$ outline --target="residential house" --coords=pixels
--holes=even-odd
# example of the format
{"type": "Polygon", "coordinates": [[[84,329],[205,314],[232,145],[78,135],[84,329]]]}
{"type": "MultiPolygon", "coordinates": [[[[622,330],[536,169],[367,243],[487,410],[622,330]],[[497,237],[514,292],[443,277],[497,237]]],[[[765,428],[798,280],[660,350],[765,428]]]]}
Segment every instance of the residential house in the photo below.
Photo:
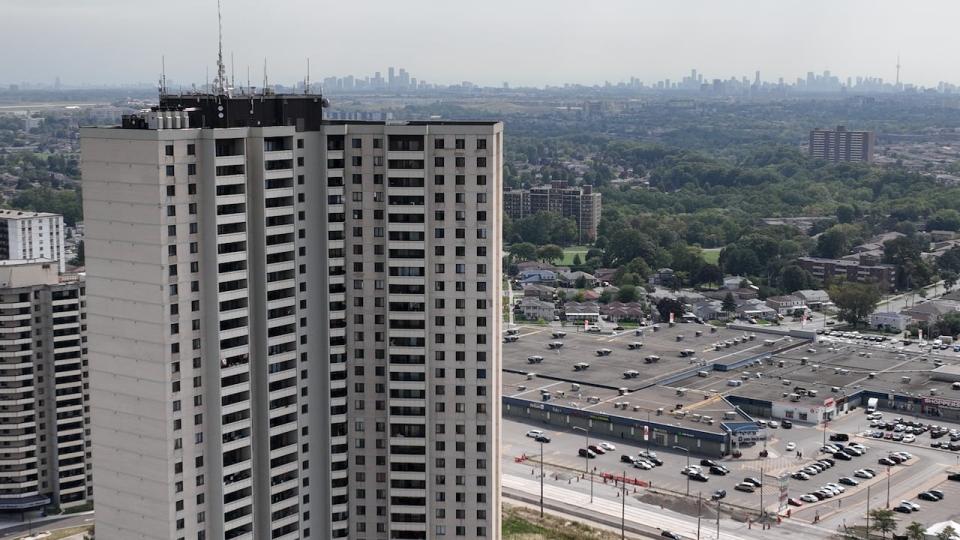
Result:
{"type": "Polygon", "coordinates": [[[722,289],[730,290],[739,289],[745,280],[749,285],[749,280],[741,276],[725,276],[723,280],[723,284],[722,289]]]}
{"type": "Polygon", "coordinates": [[[651,275],[648,279],[649,284],[653,285],[670,286],[674,283],[675,274],[674,270],[667,268],[661,268],[651,275]]]}
{"type": "Polygon", "coordinates": [[[525,270],[520,273],[520,278],[521,284],[535,284],[539,283],[544,284],[556,284],[557,280],[557,276],[556,273],[550,270],[544,270],[525,270]]]}
{"type": "Polygon", "coordinates": [[[807,307],[814,310],[820,310],[823,306],[832,303],[827,292],[823,290],[800,290],[793,293],[793,295],[801,298],[807,307]]]}
{"type": "Polygon", "coordinates": [[[594,275],[600,282],[612,283],[618,270],[614,268],[599,268],[595,270],[594,275]]]}
{"type": "Polygon", "coordinates": [[[732,314],[722,310],[723,303],[722,300],[704,300],[691,305],[692,313],[702,320],[728,320],[732,314]]]}
{"type": "Polygon", "coordinates": [[[908,314],[893,312],[875,312],[870,315],[868,321],[870,326],[882,330],[889,330],[904,331],[908,325],[912,322],[912,318],[908,314]]]}
{"type": "Polygon", "coordinates": [[[574,271],[570,272],[562,272],[557,275],[558,282],[561,287],[592,288],[599,285],[599,280],[591,274],[580,271],[574,271]]]}
{"type": "Polygon", "coordinates": [[[619,302],[612,302],[605,305],[600,305],[600,313],[611,321],[619,321],[623,320],[638,321],[642,320],[645,314],[642,303],[636,302],[631,302],[627,303],[619,302]]]}
{"type": "Polygon", "coordinates": [[[556,266],[550,263],[541,261],[524,261],[516,264],[519,273],[530,270],[549,270],[557,273],[567,271],[569,271],[569,268],[556,266]]]}
{"type": "Polygon", "coordinates": [[[554,303],[541,300],[535,297],[524,297],[520,303],[520,310],[524,317],[529,320],[541,320],[550,321],[554,320],[556,308],[554,303]]]}
{"type": "Polygon", "coordinates": [[[948,303],[935,300],[931,300],[902,310],[900,313],[910,316],[915,321],[933,324],[939,322],[946,314],[957,311],[954,307],[948,303]]]}
{"type": "Polygon", "coordinates": [[[532,297],[540,299],[538,300],[553,302],[555,297],[555,288],[551,286],[534,283],[535,284],[527,284],[523,286],[523,297],[532,297]]]}
{"type": "Polygon", "coordinates": [[[736,311],[738,317],[745,318],[756,318],[768,320],[772,320],[776,319],[778,314],[776,310],[772,308],[762,301],[758,299],[751,299],[746,301],[742,304],[737,306],[736,311]]]}
{"type": "Polygon", "coordinates": [[[774,296],[766,299],[766,304],[780,315],[791,315],[797,310],[806,310],[806,306],[803,299],[794,295],[785,295],[783,296],[774,296]]]}

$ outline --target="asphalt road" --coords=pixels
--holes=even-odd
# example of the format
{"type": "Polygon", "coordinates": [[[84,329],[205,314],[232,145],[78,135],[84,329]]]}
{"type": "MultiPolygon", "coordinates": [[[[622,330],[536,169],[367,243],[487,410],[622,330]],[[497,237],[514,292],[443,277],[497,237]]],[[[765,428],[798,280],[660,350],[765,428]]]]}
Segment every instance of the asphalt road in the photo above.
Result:
{"type": "Polygon", "coordinates": [[[12,526],[3,528],[0,532],[0,540],[12,540],[25,535],[29,532],[34,533],[84,525],[92,523],[94,518],[93,512],[87,513],[65,516],[60,519],[12,526]]]}

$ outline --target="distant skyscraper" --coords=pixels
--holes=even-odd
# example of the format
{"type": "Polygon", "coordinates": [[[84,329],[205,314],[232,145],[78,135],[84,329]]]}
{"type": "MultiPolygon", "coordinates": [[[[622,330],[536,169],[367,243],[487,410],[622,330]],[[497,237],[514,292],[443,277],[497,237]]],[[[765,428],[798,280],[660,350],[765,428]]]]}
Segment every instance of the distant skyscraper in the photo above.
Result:
{"type": "Polygon", "coordinates": [[[871,131],[849,131],[843,126],[838,126],[836,130],[822,129],[818,128],[811,131],[809,137],[809,155],[814,158],[837,162],[872,162],[875,143],[875,134],[871,131]]]}
{"type": "Polygon", "coordinates": [[[97,535],[100,540],[250,540],[500,538],[501,208],[502,124],[495,122],[360,122],[323,120],[320,95],[268,95],[255,98],[208,95],[162,96],[160,108],[124,118],[120,129],[83,128],[81,135],[90,301],[91,357],[97,535]]]}

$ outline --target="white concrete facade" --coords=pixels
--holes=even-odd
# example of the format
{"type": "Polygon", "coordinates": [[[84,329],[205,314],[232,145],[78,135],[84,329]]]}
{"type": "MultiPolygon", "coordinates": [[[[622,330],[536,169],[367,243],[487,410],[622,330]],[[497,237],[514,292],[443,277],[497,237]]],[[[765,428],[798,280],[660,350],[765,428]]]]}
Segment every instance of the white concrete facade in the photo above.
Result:
{"type": "Polygon", "coordinates": [[[62,215],[27,211],[0,209],[0,260],[25,260],[52,259],[58,262],[60,273],[64,272],[66,263],[64,251],[64,224],[62,215]]]}
{"type": "Polygon", "coordinates": [[[374,123],[331,122],[311,131],[288,126],[168,129],[82,129],[87,268],[89,277],[92,415],[98,536],[107,540],[280,539],[499,538],[500,214],[502,127],[499,123],[374,123]]]}

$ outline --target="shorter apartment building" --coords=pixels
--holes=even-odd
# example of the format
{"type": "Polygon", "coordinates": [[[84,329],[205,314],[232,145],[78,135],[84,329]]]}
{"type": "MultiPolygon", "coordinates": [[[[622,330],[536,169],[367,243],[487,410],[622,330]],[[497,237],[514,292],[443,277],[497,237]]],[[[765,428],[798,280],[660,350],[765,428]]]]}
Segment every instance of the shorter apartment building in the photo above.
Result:
{"type": "Polygon", "coordinates": [[[592,185],[570,186],[564,181],[558,181],[546,186],[533,187],[529,190],[510,190],[503,193],[503,212],[512,219],[518,220],[542,212],[551,212],[567,218],[574,218],[578,228],[578,242],[595,241],[601,215],[601,194],[594,191],[592,185]]]}
{"type": "Polygon", "coordinates": [[[62,215],[48,213],[3,209],[0,212],[0,260],[52,259],[58,262],[59,272],[64,272],[66,263],[64,249],[64,225],[62,215]]]}
{"type": "Polygon", "coordinates": [[[51,506],[65,508],[82,504],[91,499],[87,377],[85,303],[85,282],[77,276],[69,280],[59,274],[56,261],[46,259],[31,261],[0,261],[0,388],[0,495],[0,511],[25,512],[51,506]]]}
{"type": "Polygon", "coordinates": [[[809,155],[813,158],[836,162],[872,162],[875,144],[875,134],[871,131],[849,131],[843,126],[838,126],[835,130],[818,128],[811,131],[809,137],[809,155]]]}
{"type": "Polygon", "coordinates": [[[892,265],[881,264],[871,265],[864,265],[857,261],[808,257],[797,258],[797,263],[819,280],[824,281],[839,278],[850,282],[867,283],[876,283],[882,290],[891,291],[896,288],[896,267],[892,265]]]}
{"type": "Polygon", "coordinates": [[[797,296],[791,295],[786,295],[784,296],[774,296],[766,299],[766,304],[772,309],[776,310],[779,315],[789,315],[793,313],[798,309],[802,310],[806,309],[803,299],[797,296]]]}
{"type": "Polygon", "coordinates": [[[891,330],[904,331],[913,320],[911,316],[905,313],[889,312],[876,312],[869,315],[869,325],[874,328],[885,330],[891,330]]]}

